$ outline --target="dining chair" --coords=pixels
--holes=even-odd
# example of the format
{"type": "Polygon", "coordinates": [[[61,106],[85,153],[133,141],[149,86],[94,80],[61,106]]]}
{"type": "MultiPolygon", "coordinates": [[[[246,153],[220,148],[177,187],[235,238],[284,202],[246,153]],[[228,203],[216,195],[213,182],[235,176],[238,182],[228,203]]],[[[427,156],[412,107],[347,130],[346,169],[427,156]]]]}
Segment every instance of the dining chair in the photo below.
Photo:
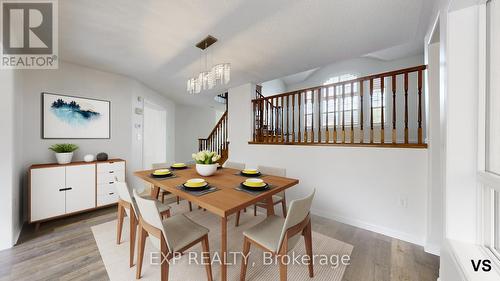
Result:
{"type": "MultiPolygon", "coordinates": [[[[153,169],[166,169],[171,167],[171,164],[169,163],[153,163],[152,166],[153,169]]],[[[170,193],[164,190],[160,189],[159,195],[159,199],[160,197],[162,202],[166,201],[165,200],[165,197],[172,193],[170,193]]],[[[180,196],[176,196],[176,201],[178,205],[180,201],[180,196]]],[[[189,208],[192,209],[192,207],[189,208]]]]}
{"type": "MultiPolygon", "coordinates": [[[[130,237],[130,249],[129,266],[132,267],[133,266],[135,243],[136,238],[137,222],[137,213],[135,209],[131,195],[126,182],[122,182],[116,181],[115,184],[119,196],[117,218],[118,216],[117,231],[117,244],[119,245],[121,241],[124,217],[125,213],[129,217],[130,221],[130,229],[129,233],[130,237]]],[[[160,213],[162,217],[170,217],[170,207],[169,205],[158,202],[158,208],[160,213]]],[[[150,198],[150,191],[146,189],[138,195],[146,198],[150,198]]]]}
{"type": "MultiPolygon", "coordinates": [[[[241,170],[245,169],[245,164],[243,163],[226,161],[222,167],[235,169],[242,171],[241,170]]],[[[240,215],[240,211],[238,211],[236,215],[235,227],[239,225],[240,215]]],[[[244,212],[246,212],[246,208],[244,208],[244,212]]]]}
{"type": "MultiPolygon", "coordinates": [[[[169,168],[172,166],[168,163],[155,163],[153,164],[152,165],[153,169],[160,169],[169,168]]],[[[170,193],[164,190],[160,189],[159,197],[160,197],[162,202],[164,202],[165,197],[170,193]]],[[[176,202],[179,206],[180,202],[180,197],[178,196],[176,196],[176,202]]],[[[192,211],[192,203],[189,201],[187,201],[189,206],[189,210],[192,211]]]]}
{"type": "Polygon", "coordinates": [[[208,281],[212,281],[208,235],[208,229],[194,222],[182,214],[176,215],[162,220],[157,204],[155,201],[138,196],[137,192],[133,190],[136,197],[136,202],[140,213],[139,220],[139,241],[137,257],[137,267],[136,278],[140,280],[143,261],[145,247],[146,237],[149,237],[150,241],[155,247],[161,251],[161,281],[167,281],[169,272],[169,261],[178,253],[182,254],[187,250],[200,242],[202,246],[202,259],[206,262],[205,266],[208,281]]]}
{"type": "Polygon", "coordinates": [[[226,161],[223,165],[223,167],[228,168],[236,169],[241,170],[245,169],[245,164],[243,163],[234,162],[226,161]]]}
{"type": "Polygon", "coordinates": [[[287,217],[283,218],[278,216],[270,216],[260,223],[249,229],[244,231],[243,256],[248,258],[242,259],[242,265],[240,275],[240,281],[244,281],[246,275],[247,265],[251,244],[255,245],[267,252],[271,253],[274,257],[278,257],[280,264],[280,281],[287,281],[287,262],[283,257],[295,247],[299,240],[301,234],[304,238],[306,253],[309,257],[308,268],[310,278],[314,277],[313,264],[312,259],[313,255],[312,250],[312,233],[310,215],[310,209],[315,192],[314,190],[310,195],[302,199],[294,200],[291,202],[287,217]]]}
{"type": "MultiPolygon", "coordinates": [[[[265,175],[271,175],[275,176],[286,177],[286,169],[266,166],[258,166],[258,171],[265,175]]],[[[285,192],[286,191],[282,191],[272,196],[273,207],[281,202],[282,208],[283,217],[286,217],[287,211],[285,192]]],[[[254,205],[254,216],[258,215],[257,214],[257,207],[267,208],[266,202],[259,202],[254,205]]],[[[235,226],[239,226],[240,212],[237,212],[235,226]]]]}

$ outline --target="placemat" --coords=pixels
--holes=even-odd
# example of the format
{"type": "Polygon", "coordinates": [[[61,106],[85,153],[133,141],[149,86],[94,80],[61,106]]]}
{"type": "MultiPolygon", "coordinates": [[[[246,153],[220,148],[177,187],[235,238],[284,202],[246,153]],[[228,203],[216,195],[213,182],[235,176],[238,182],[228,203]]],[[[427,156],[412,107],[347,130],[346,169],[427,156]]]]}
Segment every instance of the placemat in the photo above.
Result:
{"type": "Polygon", "coordinates": [[[167,168],[175,171],[178,170],[187,170],[193,168],[189,166],[188,166],[180,168],[176,168],[171,166],[172,167],[167,168]]]}
{"type": "Polygon", "coordinates": [[[149,178],[159,181],[161,181],[171,179],[179,177],[174,173],[172,173],[173,175],[168,177],[162,178],[155,177],[151,175],[149,175],[149,178]]]}
{"type": "Polygon", "coordinates": [[[176,187],[178,189],[195,196],[200,196],[217,191],[218,190],[219,190],[218,188],[213,186],[209,186],[209,188],[205,190],[199,191],[195,191],[187,190],[182,186],[184,185],[180,185],[176,187]]]}
{"type": "Polygon", "coordinates": [[[273,185],[269,185],[269,189],[262,191],[253,191],[247,190],[243,188],[240,186],[235,187],[236,190],[248,193],[252,195],[256,196],[264,192],[266,192],[274,188],[274,186],[273,185]]]}
{"type": "Polygon", "coordinates": [[[261,178],[267,176],[267,174],[262,174],[262,173],[258,176],[246,176],[241,174],[241,172],[236,172],[238,173],[233,174],[244,178],[261,178]]]}

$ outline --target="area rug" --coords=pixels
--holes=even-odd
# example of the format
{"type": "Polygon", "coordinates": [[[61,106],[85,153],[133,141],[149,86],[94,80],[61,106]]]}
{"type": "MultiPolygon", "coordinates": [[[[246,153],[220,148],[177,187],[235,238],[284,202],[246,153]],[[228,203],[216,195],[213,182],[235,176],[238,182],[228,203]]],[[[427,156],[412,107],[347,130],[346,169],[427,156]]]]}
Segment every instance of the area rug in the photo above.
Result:
{"type": "MultiPolygon", "coordinates": [[[[109,277],[113,281],[131,281],[135,280],[136,267],[129,268],[129,222],[126,217],[124,224],[121,245],[116,245],[116,220],[92,227],[92,231],[109,277]]],[[[341,281],[345,270],[348,265],[348,258],[353,250],[353,246],[318,233],[313,232],[313,253],[315,257],[313,280],[341,281]]],[[[265,215],[260,213],[254,218],[253,210],[246,213],[242,212],[239,227],[234,227],[234,215],[228,221],[228,248],[230,253],[236,253],[229,256],[228,261],[228,280],[239,280],[241,264],[241,255],[243,240],[243,231],[265,219],[265,215]]],[[[173,202],[171,211],[173,215],[183,213],[192,220],[210,229],[209,240],[212,262],[212,271],[214,280],[220,280],[220,264],[217,259],[220,255],[216,252],[220,249],[220,218],[208,212],[199,209],[189,212],[185,201],[178,205],[173,202]]],[[[175,281],[196,280],[206,280],[205,266],[197,263],[202,246],[198,244],[192,248],[184,255],[176,260],[175,264],[171,264],[169,272],[169,280],[175,281]]],[[[246,280],[279,280],[279,266],[271,259],[264,255],[262,251],[255,246],[252,246],[248,262],[249,266],[247,271],[246,280]]],[[[304,242],[301,238],[296,247],[289,253],[288,280],[310,280],[307,265],[301,264],[300,259],[305,253],[304,242]]],[[[160,266],[155,264],[158,256],[158,250],[147,239],[141,280],[147,281],[160,280],[160,266]]]]}

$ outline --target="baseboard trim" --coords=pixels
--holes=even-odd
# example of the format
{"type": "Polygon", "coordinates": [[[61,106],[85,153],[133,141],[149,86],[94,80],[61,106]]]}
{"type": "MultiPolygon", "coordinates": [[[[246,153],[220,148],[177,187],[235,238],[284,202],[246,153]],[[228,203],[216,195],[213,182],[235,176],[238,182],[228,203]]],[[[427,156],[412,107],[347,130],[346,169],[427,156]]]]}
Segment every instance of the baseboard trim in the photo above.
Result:
{"type": "Polygon", "coordinates": [[[345,217],[334,214],[330,212],[324,212],[318,209],[312,208],[311,212],[316,215],[343,223],[353,226],[385,235],[394,238],[401,240],[418,245],[424,246],[424,239],[411,234],[392,229],[385,227],[376,225],[359,220],[345,217]]]}
{"type": "Polygon", "coordinates": [[[426,244],[424,247],[424,251],[431,254],[438,256],[440,256],[440,250],[441,246],[439,244],[431,243],[430,244],[426,244]]]}

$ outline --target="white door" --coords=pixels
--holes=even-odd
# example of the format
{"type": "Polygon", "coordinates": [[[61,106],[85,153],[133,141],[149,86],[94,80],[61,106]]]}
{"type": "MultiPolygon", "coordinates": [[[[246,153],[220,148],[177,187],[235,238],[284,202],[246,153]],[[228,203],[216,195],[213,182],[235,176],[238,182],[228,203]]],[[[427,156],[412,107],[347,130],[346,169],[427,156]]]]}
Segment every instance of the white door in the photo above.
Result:
{"type": "Polygon", "coordinates": [[[55,167],[51,168],[31,169],[31,194],[30,198],[31,204],[31,221],[36,221],[48,218],[65,214],[65,167],[55,167]]]}
{"type": "Polygon", "coordinates": [[[96,164],[88,164],[89,165],[66,166],[66,213],[71,213],[96,207],[96,164]]]}
{"type": "Polygon", "coordinates": [[[166,124],[166,112],[164,108],[149,102],[145,100],[144,103],[143,147],[143,168],[147,169],[151,169],[153,163],[162,163],[166,162],[166,135],[167,131],[166,124]]]}

